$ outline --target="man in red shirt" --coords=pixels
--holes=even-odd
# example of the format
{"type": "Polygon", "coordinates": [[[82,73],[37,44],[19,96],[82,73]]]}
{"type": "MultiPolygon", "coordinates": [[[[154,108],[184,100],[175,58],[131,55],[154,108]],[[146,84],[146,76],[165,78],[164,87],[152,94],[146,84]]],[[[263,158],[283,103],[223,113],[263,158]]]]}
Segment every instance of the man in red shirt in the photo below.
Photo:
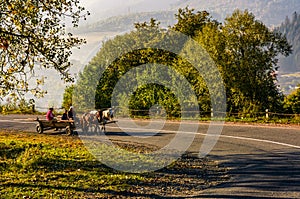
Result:
{"type": "Polygon", "coordinates": [[[52,121],[54,118],[53,110],[55,110],[53,108],[49,108],[49,109],[46,115],[46,119],[49,121],[52,121]]]}

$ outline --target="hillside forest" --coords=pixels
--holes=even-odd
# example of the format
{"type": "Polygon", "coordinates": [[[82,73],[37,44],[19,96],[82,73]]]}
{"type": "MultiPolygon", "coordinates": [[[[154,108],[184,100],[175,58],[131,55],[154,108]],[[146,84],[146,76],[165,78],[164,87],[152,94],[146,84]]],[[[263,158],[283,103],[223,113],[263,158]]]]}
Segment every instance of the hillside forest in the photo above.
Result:
{"type": "MultiPolygon", "coordinates": [[[[193,104],[190,100],[181,101],[177,99],[172,89],[167,88],[163,83],[150,83],[138,86],[128,99],[127,93],[119,92],[117,96],[113,94],[115,86],[129,71],[135,71],[130,74],[132,78],[141,79],[148,76],[158,76],[161,72],[160,65],[170,67],[186,79],[194,92],[201,113],[209,114],[212,107],[212,95],[216,95],[207,83],[207,79],[214,79],[217,74],[203,71],[199,72],[191,63],[180,55],[188,56],[192,54],[199,53],[199,56],[203,56],[203,52],[197,52],[188,44],[190,39],[197,42],[206,52],[217,68],[221,76],[225,90],[226,104],[226,110],[227,114],[236,113],[242,116],[254,116],[258,113],[263,112],[267,109],[273,112],[290,113],[299,113],[299,92],[294,92],[288,96],[284,95],[279,88],[277,80],[277,73],[279,69],[278,56],[288,57],[292,52],[292,46],[281,32],[284,28],[271,30],[251,13],[247,11],[236,10],[221,23],[212,17],[208,12],[186,8],[177,10],[176,23],[168,28],[161,28],[159,22],[152,18],[147,22],[135,24],[135,29],[131,31],[104,42],[100,50],[79,75],[79,79],[75,85],[65,90],[64,107],[72,103],[81,110],[94,108],[98,109],[112,106],[112,98],[120,102],[118,106],[128,106],[132,115],[147,115],[149,111],[143,112],[134,110],[148,110],[158,104],[164,109],[168,117],[180,117],[183,104],[193,104]],[[166,51],[160,48],[150,48],[149,46],[161,45],[161,41],[166,41],[166,36],[168,42],[177,48],[178,54],[166,51]],[[141,71],[133,69],[146,64],[151,64],[152,68],[141,71]],[[186,35],[188,39],[182,39],[172,32],[179,32],[186,35]],[[71,101],[69,96],[71,91],[74,95],[71,101]],[[204,77],[201,72],[205,73],[204,77]]],[[[163,78],[162,81],[173,83],[182,94],[186,96],[184,84],[178,83],[178,77],[172,74],[167,78],[163,78]]],[[[122,87],[133,87],[134,81],[123,82],[122,87]]],[[[207,65],[207,59],[202,58],[199,65],[207,65]]],[[[290,23],[295,23],[294,19],[285,21],[287,29],[290,23]]]]}
{"type": "Polygon", "coordinates": [[[293,49],[293,55],[295,56],[289,56],[281,60],[281,64],[285,66],[283,69],[283,72],[290,72],[288,73],[294,72],[298,72],[300,68],[300,37],[299,33],[300,23],[300,16],[299,16],[296,11],[292,16],[291,18],[287,16],[285,20],[276,30],[282,33],[286,36],[289,43],[293,44],[292,51],[293,49]]]}

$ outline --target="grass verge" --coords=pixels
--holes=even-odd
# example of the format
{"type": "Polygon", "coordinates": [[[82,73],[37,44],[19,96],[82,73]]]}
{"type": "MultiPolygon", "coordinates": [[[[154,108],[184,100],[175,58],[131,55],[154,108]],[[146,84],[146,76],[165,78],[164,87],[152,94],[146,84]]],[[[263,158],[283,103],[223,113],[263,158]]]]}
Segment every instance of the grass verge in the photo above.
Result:
{"type": "MultiPolygon", "coordinates": [[[[180,196],[188,196],[197,194],[202,190],[215,185],[222,183],[228,179],[226,169],[219,166],[216,162],[205,159],[200,159],[189,156],[185,156],[168,166],[155,172],[139,174],[127,173],[121,172],[111,169],[95,159],[89,152],[78,137],[70,137],[62,135],[39,135],[31,133],[16,132],[10,131],[0,131],[0,192],[1,198],[116,198],[114,197],[123,198],[133,197],[144,198],[154,198],[180,196]]],[[[125,149],[132,148],[133,146],[122,144],[125,149]]]]}

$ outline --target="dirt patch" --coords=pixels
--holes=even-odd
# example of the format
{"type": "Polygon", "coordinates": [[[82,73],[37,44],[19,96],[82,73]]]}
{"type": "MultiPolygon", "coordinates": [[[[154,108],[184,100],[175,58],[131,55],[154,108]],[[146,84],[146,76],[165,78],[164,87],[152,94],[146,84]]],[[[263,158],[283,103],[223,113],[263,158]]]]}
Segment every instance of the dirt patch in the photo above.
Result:
{"type": "MultiPolygon", "coordinates": [[[[192,154],[186,154],[170,165],[164,168],[154,172],[142,174],[147,180],[139,184],[133,184],[125,191],[121,193],[112,193],[105,196],[105,198],[158,198],[167,197],[171,198],[176,197],[191,197],[199,195],[204,190],[221,184],[227,182],[230,178],[227,168],[223,167],[216,161],[210,160],[207,158],[199,158],[192,154]]],[[[130,143],[122,141],[114,141],[115,144],[125,149],[140,152],[148,152],[158,149],[154,146],[136,143],[130,143]]]]}

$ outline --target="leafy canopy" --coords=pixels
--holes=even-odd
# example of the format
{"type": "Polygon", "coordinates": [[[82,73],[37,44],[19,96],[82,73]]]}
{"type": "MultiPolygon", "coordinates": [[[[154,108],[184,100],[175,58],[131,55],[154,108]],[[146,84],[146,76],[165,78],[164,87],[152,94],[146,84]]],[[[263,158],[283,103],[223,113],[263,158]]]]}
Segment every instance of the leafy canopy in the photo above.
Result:
{"type": "Polygon", "coordinates": [[[65,81],[72,81],[73,79],[69,73],[71,49],[84,43],[84,40],[76,37],[66,31],[67,21],[77,28],[80,19],[85,18],[89,13],[83,13],[85,9],[81,7],[78,0],[2,0],[0,6],[0,96],[0,100],[7,96],[21,96],[30,91],[36,96],[41,96],[44,92],[38,87],[43,81],[36,79],[36,86],[29,86],[28,81],[33,77],[37,67],[55,69],[65,81]]]}
{"type": "MultiPolygon", "coordinates": [[[[276,83],[276,72],[278,68],[278,55],[288,56],[291,52],[291,46],[280,32],[271,30],[261,22],[255,19],[255,16],[247,11],[236,11],[230,16],[226,18],[223,24],[213,20],[206,11],[196,12],[192,9],[180,9],[176,17],[178,22],[167,30],[161,29],[155,20],[151,19],[149,23],[141,23],[135,24],[136,30],[105,42],[99,52],[80,74],[80,79],[75,87],[78,91],[77,97],[85,96],[78,105],[82,108],[88,107],[87,104],[95,105],[95,108],[109,107],[115,83],[130,70],[138,66],[149,63],[160,64],[171,66],[188,80],[196,95],[201,111],[210,112],[210,96],[214,91],[208,89],[200,74],[185,60],[171,53],[165,52],[159,49],[147,48],[147,44],[156,44],[163,40],[164,34],[173,46],[181,48],[183,42],[174,35],[169,34],[170,30],[178,31],[187,35],[198,42],[209,54],[217,66],[222,76],[226,88],[227,106],[227,111],[244,115],[254,114],[268,109],[274,111],[281,108],[283,97],[276,83]],[[142,40],[144,48],[137,50],[128,49],[128,46],[139,47],[142,40]],[[96,91],[91,90],[91,76],[95,85],[99,79],[96,91]],[[149,30],[154,28],[156,34],[148,34],[149,30]],[[131,53],[122,54],[119,51],[131,53]],[[118,58],[112,56],[121,54],[118,58]],[[108,67],[105,63],[111,63],[108,67]]],[[[163,105],[169,114],[168,109],[180,110],[172,96],[168,90],[157,85],[146,85],[132,95],[129,108],[143,110],[163,101],[163,105]],[[154,90],[157,91],[155,99],[154,90]]],[[[184,54],[202,54],[189,47],[187,42],[184,49],[178,49],[184,54]]],[[[146,71],[135,76],[139,78],[149,75],[153,76],[158,74],[146,71]]],[[[205,71],[201,71],[211,78],[215,78],[215,74],[205,71]]],[[[207,59],[200,59],[204,66],[207,59]]],[[[171,113],[171,115],[176,116],[180,113],[171,113]]],[[[120,99],[125,98],[120,95],[120,99]]],[[[177,90],[185,90],[180,88],[177,90]]]]}
{"type": "Polygon", "coordinates": [[[254,112],[264,111],[266,109],[270,109],[274,111],[279,108],[282,99],[282,95],[276,83],[277,79],[278,63],[278,55],[288,56],[291,52],[291,46],[283,35],[276,31],[272,31],[261,22],[255,19],[255,16],[247,11],[241,11],[237,10],[232,15],[226,19],[221,31],[224,39],[224,47],[222,55],[222,68],[225,80],[228,87],[227,91],[230,105],[233,111],[254,112]]]}
{"type": "Polygon", "coordinates": [[[287,96],[286,96],[284,105],[287,112],[289,113],[296,114],[300,114],[300,88],[298,87],[297,89],[292,92],[292,93],[287,96]]]}

